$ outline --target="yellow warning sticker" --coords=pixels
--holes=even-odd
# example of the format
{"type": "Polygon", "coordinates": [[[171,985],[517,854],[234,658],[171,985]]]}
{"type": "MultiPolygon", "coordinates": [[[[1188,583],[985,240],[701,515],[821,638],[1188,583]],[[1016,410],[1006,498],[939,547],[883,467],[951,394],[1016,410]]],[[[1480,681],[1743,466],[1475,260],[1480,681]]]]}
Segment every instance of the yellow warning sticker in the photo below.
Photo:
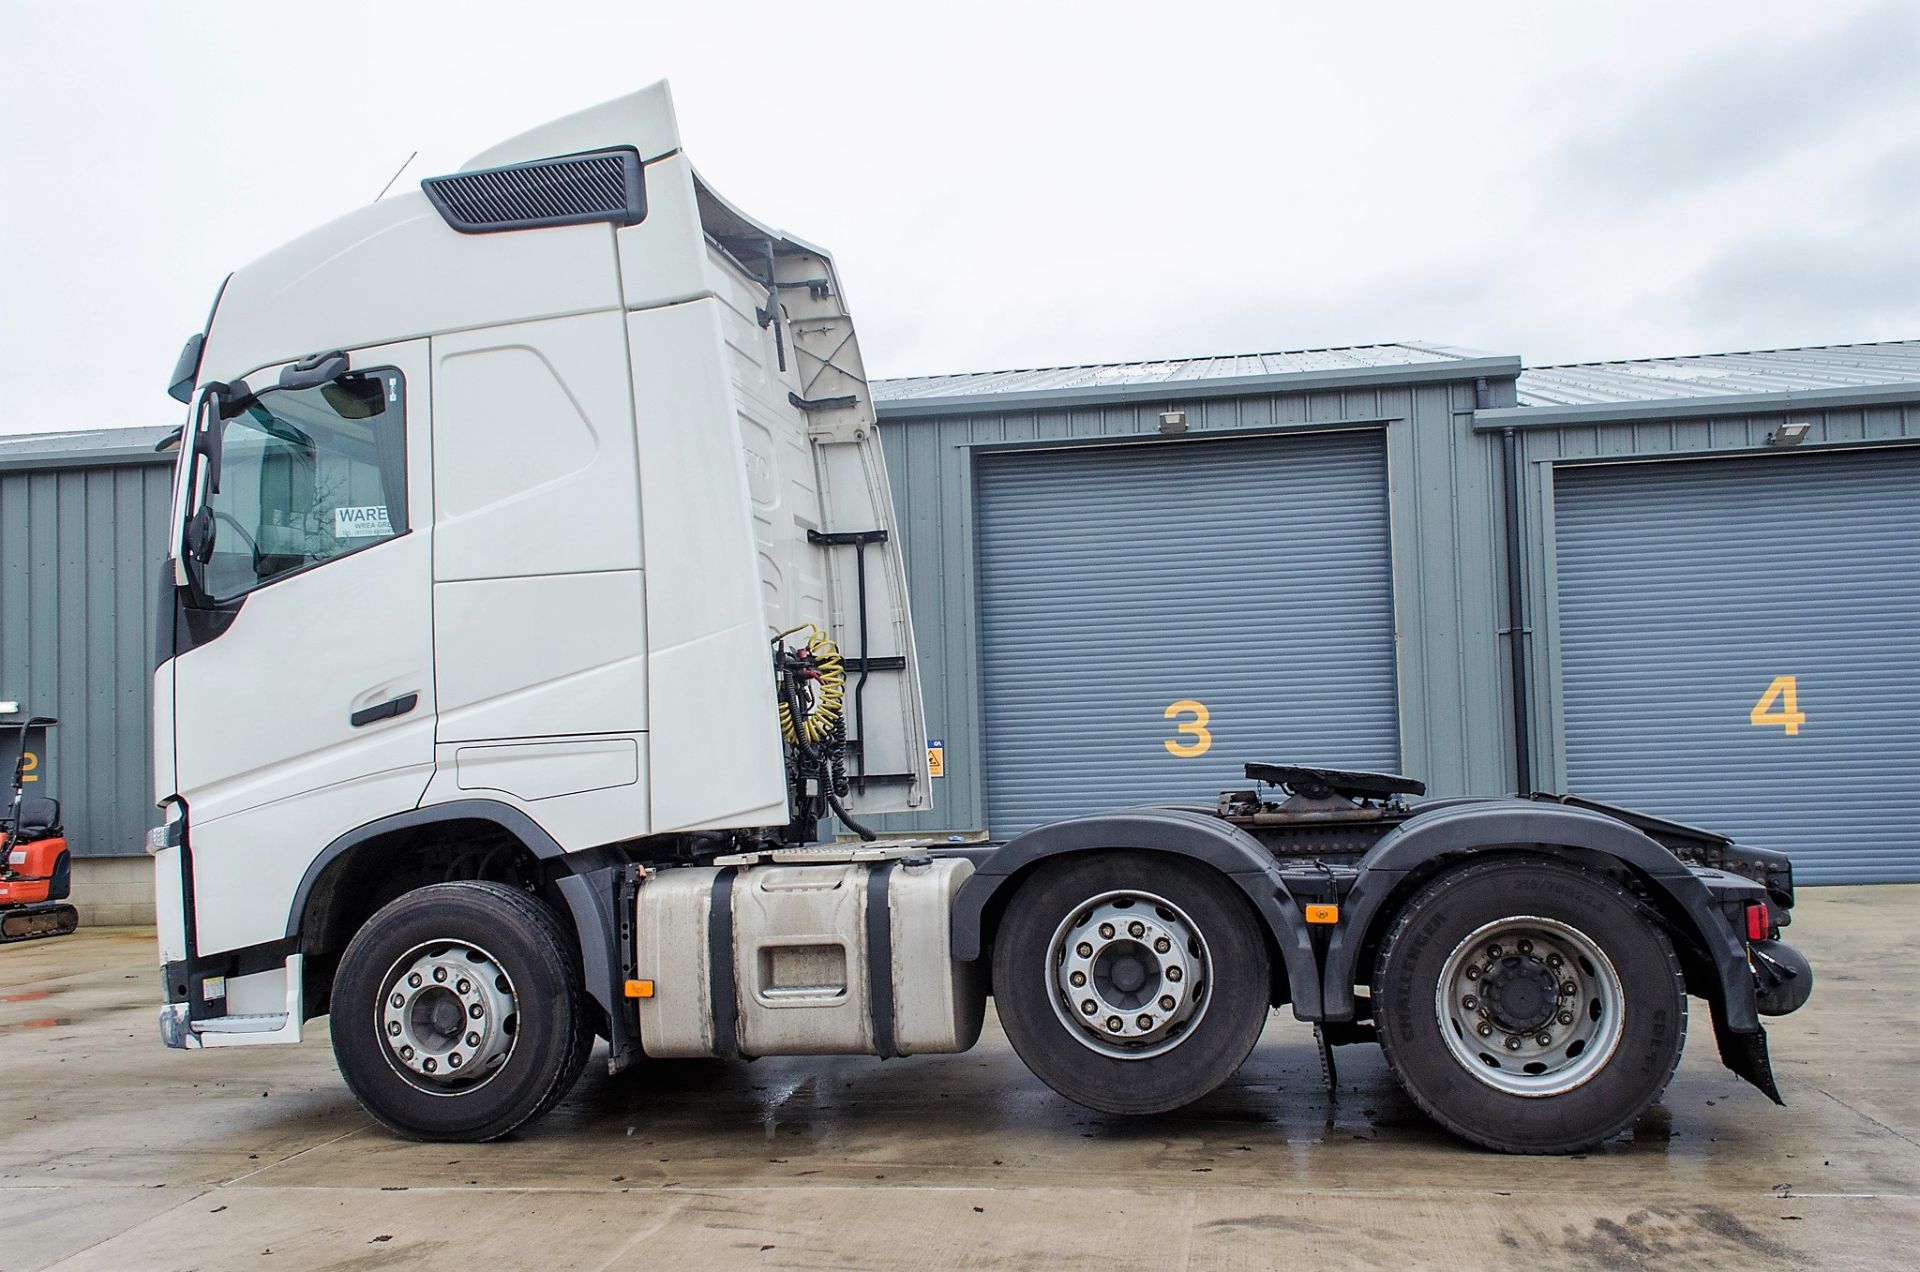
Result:
{"type": "Polygon", "coordinates": [[[928,739],[926,746],[929,776],[933,778],[944,778],[944,739],[928,739]]]}

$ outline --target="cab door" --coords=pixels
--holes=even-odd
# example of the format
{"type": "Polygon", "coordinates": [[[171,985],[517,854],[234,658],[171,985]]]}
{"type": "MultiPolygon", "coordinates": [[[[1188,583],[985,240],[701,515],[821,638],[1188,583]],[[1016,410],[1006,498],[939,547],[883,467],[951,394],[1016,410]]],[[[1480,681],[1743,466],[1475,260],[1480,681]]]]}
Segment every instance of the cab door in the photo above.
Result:
{"type": "Polygon", "coordinates": [[[432,773],[435,711],[432,651],[430,419],[427,342],[417,341],[351,351],[346,375],[302,387],[272,387],[282,367],[251,374],[257,396],[226,419],[205,408],[187,457],[173,660],[176,788],[189,810],[199,948],[208,953],[283,937],[291,898],[307,867],[331,839],[370,820],[415,807],[432,773]]]}

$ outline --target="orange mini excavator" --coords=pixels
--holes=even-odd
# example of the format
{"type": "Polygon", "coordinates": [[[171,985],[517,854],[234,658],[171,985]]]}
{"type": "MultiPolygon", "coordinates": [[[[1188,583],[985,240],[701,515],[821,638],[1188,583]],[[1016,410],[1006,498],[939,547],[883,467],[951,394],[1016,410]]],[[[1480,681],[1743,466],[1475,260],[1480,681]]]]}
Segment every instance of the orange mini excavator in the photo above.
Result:
{"type": "Polygon", "coordinates": [[[71,890],[71,859],[60,821],[59,801],[48,797],[25,795],[29,734],[34,727],[57,723],[51,717],[31,717],[20,728],[20,746],[13,768],[11,800],[0,824],[0,943],[72,933],[78,927],[78,911],[65,901],[71,890]]]}

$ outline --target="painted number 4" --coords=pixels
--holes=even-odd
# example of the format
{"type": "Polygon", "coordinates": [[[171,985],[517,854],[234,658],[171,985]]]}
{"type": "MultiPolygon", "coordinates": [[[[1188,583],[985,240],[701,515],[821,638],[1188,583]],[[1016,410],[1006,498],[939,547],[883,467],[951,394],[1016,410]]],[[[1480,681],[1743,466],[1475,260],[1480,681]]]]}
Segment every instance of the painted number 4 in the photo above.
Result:
{"type": "Polygon", "coordinates": [[[1776,676],[1750,712],[1750,724],[1757,727],[1781,726],[1787,736],[1796,736],[1807,716],[1799,710],[1797,700],[1797,676],[1776,676]]]}

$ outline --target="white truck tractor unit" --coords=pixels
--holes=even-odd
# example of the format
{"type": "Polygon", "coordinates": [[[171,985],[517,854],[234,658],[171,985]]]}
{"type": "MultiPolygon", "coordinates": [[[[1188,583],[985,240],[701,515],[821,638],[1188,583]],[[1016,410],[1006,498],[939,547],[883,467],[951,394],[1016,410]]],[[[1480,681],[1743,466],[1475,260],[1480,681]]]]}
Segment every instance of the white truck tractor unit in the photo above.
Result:
{"type": "Polygon", "coordinates": [[[305,1022],[326,1014],[342,1075],[372,1116],[405,1137],[478,1141],[508,1134],[562,1097],[602,1038],[610,1071],[659,1057],[946,1053],[975,1044],[989,994],[1022,1061],[1065,1097],[1110,1113],[1154,1114],[1199,1100],[1241,1066],[1277,1006],[1314,1025],[1330,1074],[1333,1045],[1376,1041],[1415,1102],[1463,1138],[1513,1152],[1577,1151],[1626,1128],[1661,1094],[1680,1056],[1690,996],[1707,1002],[1724,1063],[1776,1100],[1760,1017],[1795,1010],[1812,988],[1807,962],[1777,938],[1794,900],[1788,859],[1710,833],[1563,795],[1431,800],[1408,778],[1258,762],[1218,800],[1061,820],[997,845],[873,839],[866,817],[929,806],[928,759],[900,542],[859,348],[831,258],[738,212],[701,181],[684,154],[664,84],[508,140],[455,172],[337,219],[232,274],[182,356],[171,390],[191,411],[181,434],[155,674],[156,876],[167,1045],[191,1050],[300,1041],[305,1022]]]}

